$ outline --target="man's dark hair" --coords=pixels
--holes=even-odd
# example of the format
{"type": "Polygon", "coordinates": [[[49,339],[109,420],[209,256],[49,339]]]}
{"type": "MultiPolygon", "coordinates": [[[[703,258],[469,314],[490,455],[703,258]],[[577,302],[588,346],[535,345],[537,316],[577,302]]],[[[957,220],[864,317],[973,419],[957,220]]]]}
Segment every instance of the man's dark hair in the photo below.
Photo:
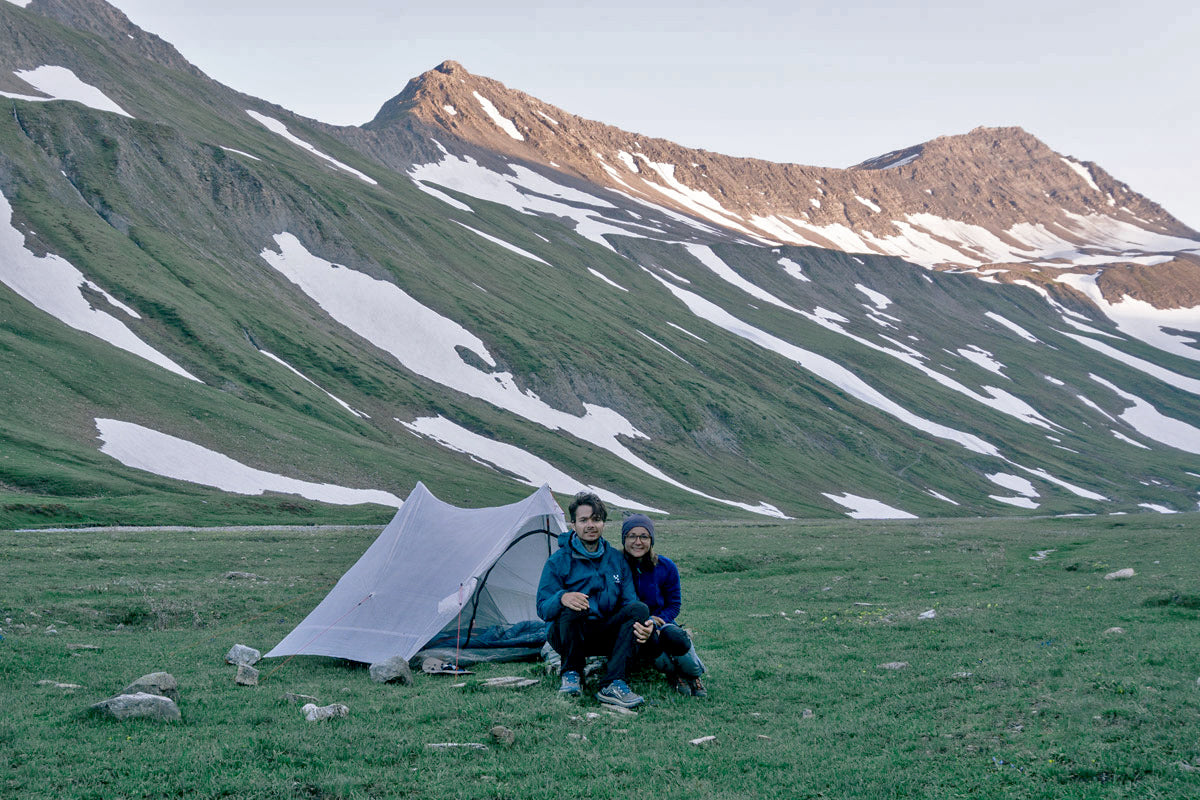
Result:
{"type": "Polygon", "coordinates": [[[576,522],[576,512],[579,507],[585,505],[591,506],[593,510],[593,514],[598,515],[602,521],[606,521],[608,514],[607,509],[604,503],[595,493],[587,492],[580,492],[575,495],[568,509],[569,518],[571,522],[576,522]]]}

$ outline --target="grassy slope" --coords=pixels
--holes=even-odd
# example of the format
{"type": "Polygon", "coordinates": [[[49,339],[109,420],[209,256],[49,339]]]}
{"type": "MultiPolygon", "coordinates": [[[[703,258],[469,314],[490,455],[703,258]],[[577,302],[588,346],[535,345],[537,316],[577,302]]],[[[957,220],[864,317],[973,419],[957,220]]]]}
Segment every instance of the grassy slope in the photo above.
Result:
{"type": "Polygon", "coordinates": [[[1180,798],[1196,794],[1198,777],[1178,765],[1200,757],[1200,699],[1192,644],[1200,600],[1193,532],[1200,519],[1190,516],[853,523],[848,521],[663,523],[658,546],[682,565],[686,620],[710,669],[707,702],[671,696],[652,674],[635,675],[634,684],[652,703],[637,716],[577,720],[598,705],[560,700],[550,677],[525,692],[486,690],[476,682],[494,674],[540,675],[536,665],[484,666],[459,689],[454,679],[419,676],[414,687],[376,686],[362,668],[316,657],[260,664],[265,680],[256,688],[238,687],[221,657],[234,642],[267,650],[305,614],[373,539],[376,529],[76,533],[56,535],[0,534],[5,641],[0,642],[0,682],[8,702],[0,727],[3,793],[23,797],[208,797],[619,798],[650,791],[662,797],[987,798],[1180,798]],[[112,724],[86,719],[81,710],[153,670],[169,670],[181,683],[183,721],[176,725],[112,724]],[[350,705],[349,718],[313,726],[280,698],[288,690],[350,705]],[[434,752],[431,742],[486,742],[493,723],[516,730],[516,745],[479,752],[434,752]],[[1139,573],[1129,581],[1105,581],[1104,574],[1127,566],[1139,573]],[[75,692],[35,685],[40,679],[83,685],[75,692]],[[256,573],[262,580],[232,581],[223,577],[230,569],[256,573]],[[708,734],[718,738],[703,748],[687,742],[708,734]],[[910,664],[898,672],[877,667],[893,660],[910,664]]]}

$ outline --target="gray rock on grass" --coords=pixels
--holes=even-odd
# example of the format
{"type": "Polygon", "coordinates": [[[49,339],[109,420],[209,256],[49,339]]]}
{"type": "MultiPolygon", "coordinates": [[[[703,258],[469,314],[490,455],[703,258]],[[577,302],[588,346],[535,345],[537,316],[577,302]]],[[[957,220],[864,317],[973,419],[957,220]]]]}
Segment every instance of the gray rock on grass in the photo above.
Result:
{"type": "Polygon", "coordinates": [[[283,699],[290,704],[318,704],[318,698],[307,695],[287,692],[283,695],[283,699]]]}
{"type": "Polygon", "coordinates": [[[255,668],[245,664],[239,664],[237,670],[235,677],[235,681],[238,685],[253,686],[258,685],[260,672],[255,668]]]}
{"type": "Polygon", "coordinates": [[[1106,574],[1104,577],[1105,580],[1122,580],[1134,577],[1136,574],[1135,570],[1131,568],[1125,568],[1106,574]]]}
{"type": "Polygon", "coordinates": [[[148,719],[162,721],[178,721],[181,717],[180,711],[174,701],[161,695],[143,692],[128,694],[122,694],[94,704],[89,708],[89,712],[95,715],[122,721],[130,719],[148,719]]]}
{"type": "Polygon", "coordinates": [[[907,668],[909,666],[908,662],[902,662],[899,661],[895,662],[889,662],[877,665],[879,668],[889,670],[899,670],[907,668]]]}
{"type": "Polygon", "coordinates": [[[168,672],[156,672],[142,676],[123,689],[121,695],[128,695],[142,693],[146,693],[158,695],[177,701],[179,697],[177,680],[168,672]]]}
{"type": "Polygon", "coordinates": [[[407,660],[399,656],[395,656],[384,661],[372,664],[369,669],[371,679],[378,683],[399,683],[403,685],[413,685],[413,676],[407,660]]]}
{"type": "Polygon", "coordinates": [[[497,725],[488,730],[493,741],[506,746],[511,746],[515,741],[516,736],[514,731],[504,726],[497,725]]]}
{"type": "Polygon", "coordinates": [[[252,666],[258,662],[261,658],[261,653],[256,649],[240,644],[235,644],[225,656],[225,661],[230,664],[252,666]]]}
{"type": "Polygon", "coordinates": [[[313,722],[327,719],[344,717],[348,716],[349,710],[348,705],[337,703],[319,707],[314,704],[310,703],[305,705],[301,709],[308,721],[313,722]]]}

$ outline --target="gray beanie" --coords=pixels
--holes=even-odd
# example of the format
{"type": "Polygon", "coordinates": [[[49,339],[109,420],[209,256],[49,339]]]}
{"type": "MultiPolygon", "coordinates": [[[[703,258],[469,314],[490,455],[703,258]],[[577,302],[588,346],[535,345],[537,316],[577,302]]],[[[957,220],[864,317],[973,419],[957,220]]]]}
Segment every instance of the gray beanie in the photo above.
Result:
{"type": "Polygon", "coordinates": [[[654,545],[654,523],[649,517],[643,514],[633,514],[623,520],[622,529],[622,543],[624,543],[630,531],[636,527],[642,527],[646,529],[650,536],[651,545],[654,545]]]}

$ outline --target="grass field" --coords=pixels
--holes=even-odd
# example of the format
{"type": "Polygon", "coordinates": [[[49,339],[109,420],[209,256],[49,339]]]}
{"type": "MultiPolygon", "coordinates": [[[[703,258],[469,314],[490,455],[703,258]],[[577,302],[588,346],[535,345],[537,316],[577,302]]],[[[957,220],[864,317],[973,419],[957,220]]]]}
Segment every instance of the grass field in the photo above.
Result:
{"type": "Polygon", "coordinates": [[[631,683],[650,700],[636,716],[611,716],[589,695],[579,702],[558,698],[552,678],[524,690],[486,689],[478,682],[495,675],[542,676],[538,664],[485,665],[466,680],[418,675],[414,686],[375,685],[364,667],[318,657],[263,662],[260,686],[238,687],[222,656],[236,642],[267,651],[308,612],[373,539],[379,528],[1,533],[0,796],[27,798],[621,798],[644,795],[672,798],[1200,798],[1200,661],[1196,660],[1200,610],[1199,514],[1145,514],[1094,518],[769,523],[664,521],[658,548],[682,565],[687,623],[710,670],[706,701],[671,695],[653,674],[636,674],[631,683]],[[82,712],[144,673],[167,670],[180,681],[181,723],[105,723],[82,712]],[[350,717],[312,724],[281,698],[289,690],[349,705],[350,717]],[[491,742],[487,730],[500,723],[517,733],[511,747],[491,742]],[[438,742],[482,742],[488,750],[433,750],[438,742]],[[1138,573],[1129,580],[1105,580],[1105,574],[1128,566],[1138,573]],[[41,679],[82,685],[77,691],[37,685],[41,679]],[[256,573],[258,580],[227,580],[233,570],[256,573]]]}

